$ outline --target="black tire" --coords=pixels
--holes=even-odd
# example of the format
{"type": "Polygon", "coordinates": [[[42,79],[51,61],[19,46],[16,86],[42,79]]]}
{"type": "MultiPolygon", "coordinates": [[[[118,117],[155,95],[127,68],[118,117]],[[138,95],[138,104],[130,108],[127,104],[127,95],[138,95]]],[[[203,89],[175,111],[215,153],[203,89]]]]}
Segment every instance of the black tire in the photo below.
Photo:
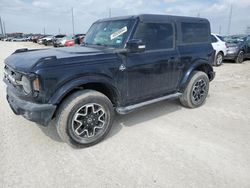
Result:
{"type": "Polygon", "coordinates": [[[223,62],[224,56],[222,52],[219,52],[216,56],[214,64],[216,66],[221,66],[223,62]]]}
{"type": "Polygon", "coordinates": [[[57,131],[61,139],[65,142],[74,147],[86,147],[91,146],[98,143],[103,140],[110,130],[112,126],[114,114],[113,106],[110,100],[103,94],[93,90],[82,90],[74,93],[65,99],[59,108],[56,119],[56,123],[57,131]],[[104,115],[101,114],[104,113],[104,115]]]}
{"type": "Polygon", "coordinates": [[[237,56],[235,62],[239,64],[243,62],[244,60],[244,51],[240,51],[237,56]]]}
{"type": "Polygon", "coordinates": [[[181,97],[180,96],[180,101],[183,106],[190,108],[196,108],[202,106],[205,101],[208,94],[209,88],[209,79],[206,73],[205,73],[201,71],[194,71],[181,97]]]}

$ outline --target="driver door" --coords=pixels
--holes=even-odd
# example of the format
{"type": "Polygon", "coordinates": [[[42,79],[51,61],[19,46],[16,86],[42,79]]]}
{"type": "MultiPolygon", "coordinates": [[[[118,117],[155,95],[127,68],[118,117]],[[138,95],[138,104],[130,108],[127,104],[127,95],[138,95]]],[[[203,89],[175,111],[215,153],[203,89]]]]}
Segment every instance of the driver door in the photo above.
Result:
{"type": "Polygon", "coordinates": [[[181,72],[180,65],[180,59],[178,51],[175,46],[175,31],[173,23],[140,23],[134,35],[133,39],[141,39],[145,43],[146,47],[145,52],[132,53],[128,54],[126,62],[127,70],[126,68],[127,76],[127,94],[128,100],[132,103],[136,103],[144,101],[148,99],[155,98],[168,93],[172,93],[176,91],[180,77],[181,72]]]}

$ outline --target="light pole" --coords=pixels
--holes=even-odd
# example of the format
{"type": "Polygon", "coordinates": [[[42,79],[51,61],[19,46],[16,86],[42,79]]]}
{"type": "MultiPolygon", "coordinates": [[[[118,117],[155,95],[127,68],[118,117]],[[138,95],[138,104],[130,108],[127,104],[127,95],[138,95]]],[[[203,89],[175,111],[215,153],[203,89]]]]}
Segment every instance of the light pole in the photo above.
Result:
{"type": "Polygon", "coordinates": [[[219,34],[221,34],[221,30],[222,28],[220,24],[219,29],[219,34]]]}
{"type": "Polygon", "coordinates": [[[3,20],[3,28],[4,36],[6,37],[8,35],[6,35],[5,22],[3,20]]]}
{"type": "Polygon", "coordinates": [[[231,24],[232,14],[232,8],[233,10],[232,4],[231,4],[229,16],[228,30],[227,33],[228,31],[228,35],[230,35],[231,24]]]}
{"type": "Polygon", "coordinates": [[[3,29],[2,20],[0,16],[0,24],[2,36],[3,36],[3,29]]]}
{"type": "Polygon", "coordinates": [[[110,19],[112,14],[111,8],[108,8],[108,15],[110,19]]]}
{"type": "Polygon", "coordinates": [[[74,27],[74,18],[73,7],[71,8],[72,18],[72,24],[73,36],[75,34],[74,27]]]}

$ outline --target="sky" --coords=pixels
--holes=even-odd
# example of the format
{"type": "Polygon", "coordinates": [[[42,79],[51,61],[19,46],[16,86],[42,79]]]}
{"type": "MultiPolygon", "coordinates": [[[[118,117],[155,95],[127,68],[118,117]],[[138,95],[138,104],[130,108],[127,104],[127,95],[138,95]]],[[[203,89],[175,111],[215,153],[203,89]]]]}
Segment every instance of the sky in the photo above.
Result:
{"type": "Polygon", "coordinates": [[[6,32],[41,33],[52,34],[62,33],[65,34],[73,34],[72,24],[71,9],[73,6],[75,29],[75,33],[85,33],[94,21],[103,18],[108,18],[110,9],[112,17],[127,15],[132,15],[145,13],[150,14],[158,14],[200,17],[206,18],[210,21],[212,32],[224,35],[228,33],[230,7],[232,4],[232,17],[231,21],[230,34],[245,34],[247,26],[250,26],[250,18],[249,14],[250,6],[250,0],[184,0],[0,0],[0,15],[5,24],[6,32]]]}

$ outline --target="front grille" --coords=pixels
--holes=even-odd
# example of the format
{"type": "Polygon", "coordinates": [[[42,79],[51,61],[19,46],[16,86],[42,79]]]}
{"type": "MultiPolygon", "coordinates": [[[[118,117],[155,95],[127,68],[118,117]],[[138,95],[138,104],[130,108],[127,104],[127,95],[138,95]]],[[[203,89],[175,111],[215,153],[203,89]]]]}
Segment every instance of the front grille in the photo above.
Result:
{"type": "Polygon", "coordinates": [[[4,70],[4,81],[8,86],[9,84],[15,87],[16,89],[21,90],[20,83],[22,75],[22,74],[19,73],[15,71],[11,68],[9,66],[5,65],[4,70]]]}
{"type": "Polygon", "coordinates": [[[4,69],[5,75],[5,77],[10,77],[12,81],[21,81],[22,74],[19,73],[15,71],[6,65],[5,65],[4,69]]]}

